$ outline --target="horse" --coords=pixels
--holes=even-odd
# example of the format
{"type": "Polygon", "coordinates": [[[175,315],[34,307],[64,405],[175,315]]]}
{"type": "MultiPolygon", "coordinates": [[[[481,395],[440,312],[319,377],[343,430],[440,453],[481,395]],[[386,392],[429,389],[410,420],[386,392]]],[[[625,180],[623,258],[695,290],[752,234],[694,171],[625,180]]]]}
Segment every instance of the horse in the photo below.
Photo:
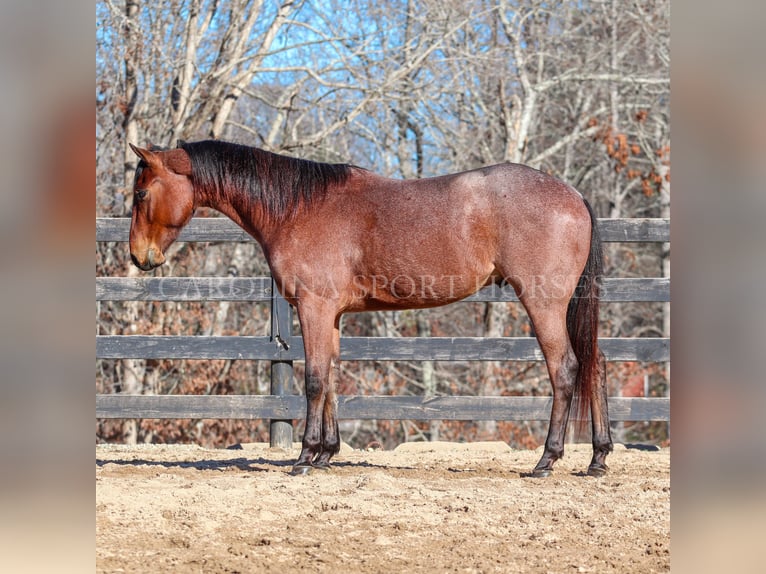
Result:
{"type": "Polygon", "coordinates": [[[554,395],[544,452],[530,476],[547,477],[562,454],[571,410],[583,422],[590,413],[593,455],[586,474],[599,477],[607,473],[606,457],[613,448],[609,425],[604,357],[598,346],[599,298],[603,264],[601,243],[593,209],[578,191],[555,177],[521,164],[505,163],[450,175],[412,180],[391,179],[354,165],[323,163],[289,157],[248,146],[216,140],[180,142],[175,149],[131,147],[140,160],[136,167],[129,241],[131,260],[146,272],[164,263],[165,252],[200,206],[213,208],[230,218],[259,242],[281,295],[296,309],[305,346],[306,422],[300,455],[290,472],[295,475],[330,467],[330,460],[340,450],[335,383],[339,375],[340,319],[343,313],[436,307],[460,300],[489,284],[510,283],[526,310],[545,360],[554,395]]]}

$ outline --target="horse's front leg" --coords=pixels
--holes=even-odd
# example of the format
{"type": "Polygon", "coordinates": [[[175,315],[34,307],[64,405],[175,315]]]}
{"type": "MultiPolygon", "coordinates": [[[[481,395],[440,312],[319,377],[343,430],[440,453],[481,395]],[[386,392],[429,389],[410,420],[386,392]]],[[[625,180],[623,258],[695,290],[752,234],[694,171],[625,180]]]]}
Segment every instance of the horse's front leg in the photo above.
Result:
{"type": "Polygon", "coordinates": [[[330,459],[340,451],[340,438],[337,417],[337,408],[336,385],[339,377],[340,363],[340,341],[339,318],[337,318],[334,327],[332,340],[333,344],[328,385],[324,400],[322,424],[322,438],[321,451],[313,463],[315,468],[330,469],[330,459]]]}
{"type": "Polygon", "coordinates": [[[305,429],[300,456],[293,468],[292,474],[305,474],[311,471],[317,463],[326,468],[329,457],[319,458],[324,449],[325,435],[323,428],[325,424],[325,404],[329,394],[334,403],[334,393],[330,393],[330,373],[334,350],[334,330],[335,314],[329,305],[302,300],[297,307],[304,343],[306,361],[305,376],[305,389],[307,404],[307,411],[305,429]]]}

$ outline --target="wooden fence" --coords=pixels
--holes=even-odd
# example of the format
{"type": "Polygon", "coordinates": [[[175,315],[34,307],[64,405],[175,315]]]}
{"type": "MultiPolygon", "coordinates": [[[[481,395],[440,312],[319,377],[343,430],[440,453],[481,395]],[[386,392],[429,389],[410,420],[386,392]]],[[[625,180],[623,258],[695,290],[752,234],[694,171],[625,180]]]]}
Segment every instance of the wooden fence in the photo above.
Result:
{"type": "MultiPolygon", "coordinates": [[[[98,301],[238,301],[271,302],[272,336],[96,336],[96,359],[246,359],[271,361],[271,396],[205,396],[97,394],[95,417],[125,419],[152,418],[233,419],[271,419],[271,441],[274,446],[288,446],[292,438],[291,420],[305,418],[305,398],[289,394],[293,362],[305,360],[302,339],[292,332],[291,308],[276,290],[270,277],[96,277],[96,297],[98,301]]],[[[426,398],[410,396],[340,396],[337,415],[342,419],[423,420],[548,420],[552,401],[550,397],[512,397],[452,396],[426,398]]],[[[544,360],[535,338],[408,337],[396,338],[344,337],[340,340],[342,360],[539,361],[544,360]]],[[[607,242],[670,242],[669,219],[599,219],[602,239],[607,242]]],[[[602,302],[640,301],[666,302],[670,300],[669,278],[606,278],[603,283],[602,302]]],[[[599,343],[608,361],[666,362],[670,360],[668,338],[602,338],[599,343]]],[[[669,421],[669,398],[643,398],[609,397],[610,417],[616,421],[669,421]]],[[[196,218],[182,232],[178,241],[213,241],[250,242],[254,240],[227,218],[196,218]]],[[[126,218],[96,219],[96,242],[127,242],[130,220],[126,218]]],[[[517,301],[512,288],[487,287],[463,301],[517,301]]]]}

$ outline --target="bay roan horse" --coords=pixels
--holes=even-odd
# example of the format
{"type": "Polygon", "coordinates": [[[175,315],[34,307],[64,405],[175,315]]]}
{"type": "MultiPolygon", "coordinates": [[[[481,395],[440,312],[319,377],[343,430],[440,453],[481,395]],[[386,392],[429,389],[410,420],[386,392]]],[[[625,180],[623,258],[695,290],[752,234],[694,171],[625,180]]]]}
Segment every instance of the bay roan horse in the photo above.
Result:
{"type": "Polygon", "coordinates": [[[566,429],[575,394],[581,421],[591,413],[593,456],[587,474],[599,476],[606,472],[605,458],[612,449],[607,406],[604,360],[597,343],[599,288],[602,271],[602,254],[595,217],[588,203],[574,188],[544,173],[522,165],[508,163],[446,176],[417,180],[392,180],[355,166],[310,162],[222,141],[200,141],[169,150],[131,148],[141,158],[136,171],[130,235],[130,258],[145,272],[164,263],[164,253],[200,205],[223,212],[259,242],[282,295],[297,309],[305,347],[307,414],[301,454],[292,471],[296,474],[327,467],[340,446],[334,385],[339,368],[341,314],[348,312],[435,307],[463,299],[486,285],[505,281],[512,285],[528,313],[547,366],[554,392],[549,430],[542,457],[532,475],[549,476],[555,461],[563,455],[566,429]]]}

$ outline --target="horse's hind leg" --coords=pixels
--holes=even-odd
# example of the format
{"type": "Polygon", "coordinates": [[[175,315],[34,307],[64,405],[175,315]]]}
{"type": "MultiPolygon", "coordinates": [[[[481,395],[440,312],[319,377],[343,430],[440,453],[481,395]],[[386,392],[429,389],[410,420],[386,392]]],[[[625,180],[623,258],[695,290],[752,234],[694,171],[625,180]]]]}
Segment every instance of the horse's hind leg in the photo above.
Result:
{"type": "Polygon", "coordinates": [[[556,461],[563,456],[565,436],[575,384],[578,362],[570,343],[566,326],[566,315],[567,303],[564,299],[537,298],[530,296],[520,298],[525,306],[535,329],[539,344],[545,358],[553,392],[553,402],[548,433],[542,457],[532,472],[534,477],[549,476],[556,461]]]}
{"type": "Polygon", "coordinates": [[[593,387],[593,392],[591,398],[592,435],[593,457],[588,469],[588,474],[592,476],[603,476],[608,469],[605,461],[606,457],[613,449],[609,423],[607,400],[607,391],[605,361],[603,354],[599,350],[598,381],[593,387]]]}

